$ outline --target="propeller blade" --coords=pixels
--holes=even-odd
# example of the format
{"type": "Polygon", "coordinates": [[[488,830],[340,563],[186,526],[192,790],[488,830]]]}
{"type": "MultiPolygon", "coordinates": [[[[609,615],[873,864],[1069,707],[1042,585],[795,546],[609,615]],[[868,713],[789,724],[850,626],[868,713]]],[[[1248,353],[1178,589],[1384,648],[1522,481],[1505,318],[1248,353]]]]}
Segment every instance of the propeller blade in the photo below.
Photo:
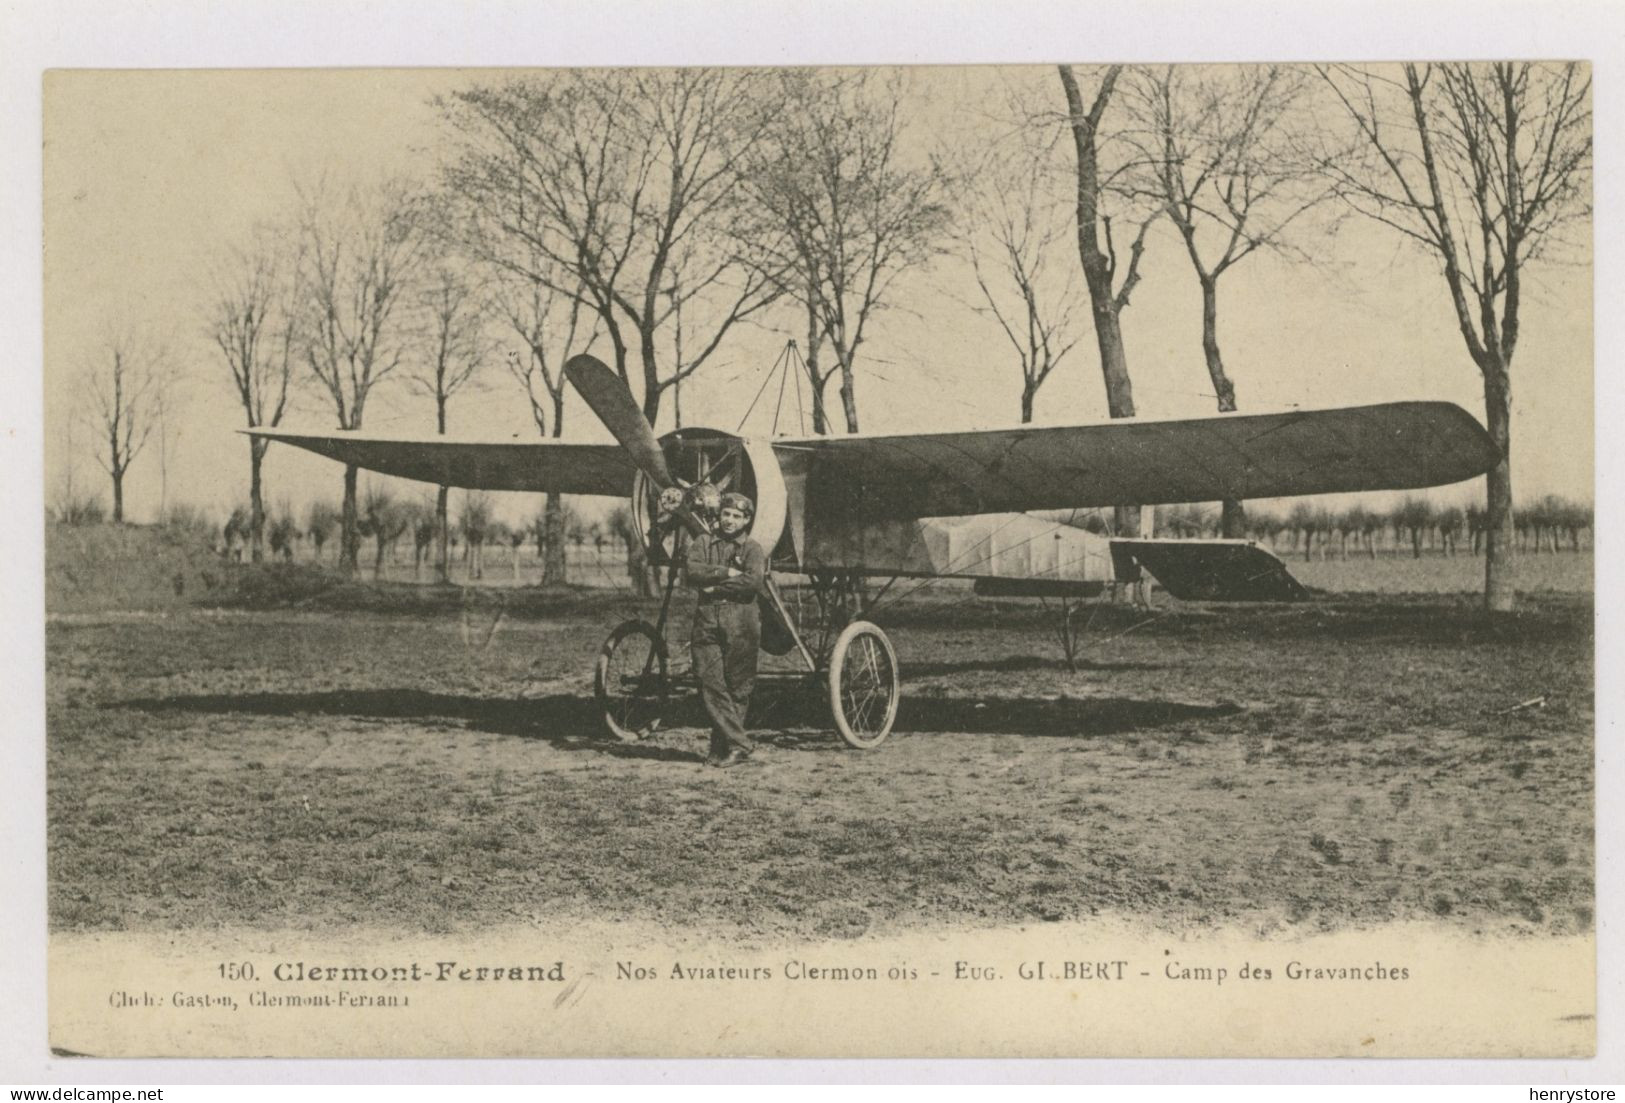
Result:
{"type": "Polygon", "coordinates": [[[624,383],[611,368],[591,355],[581,354],[570,359],[564,366],[564,372],[577,391],[625,450],[633,463],[661,489],[675,484],[655,434],[624,383]]]}

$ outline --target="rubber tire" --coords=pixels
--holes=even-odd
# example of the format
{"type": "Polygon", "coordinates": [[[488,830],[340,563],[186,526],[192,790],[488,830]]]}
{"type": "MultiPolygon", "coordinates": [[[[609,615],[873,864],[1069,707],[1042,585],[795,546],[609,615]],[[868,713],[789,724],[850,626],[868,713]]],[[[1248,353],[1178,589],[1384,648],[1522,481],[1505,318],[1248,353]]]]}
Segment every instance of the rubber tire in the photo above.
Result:
{"type": "Polygon", "coordinates": [[[867,750],[877,747],[888,737],[895,723],[900,697],[900,675],[895,651],[883,630],[872,623],[860,620],[849,623],[838,636],[830,652],[830,662],[827,674],[828,702],[836,729],[846,743],[856,749],[867,750]],[[877,640],[891,667],[891,691],[884,723],[876,734],[855,732],[843,711],[840,689],[841,674],[851,646],[859,636],[872,636],[877,640]]]}
{"type": "Polygon", "coordinates": [[[604,730],[622,742],[637,742],[661,725],[670,691],[667,648],[652,624],[641,620],[629,620],[618,625],[606,639],[595,665],[594,692],[604,730]],[[643,728],[625,728],[617,721],[615,703],[626,695],[611,697],[609,683],[611,662],[617,649],[631,636],[642,636],[650,642],[657,658],[658,672],[658,691],[652,720],[643,728]]]}

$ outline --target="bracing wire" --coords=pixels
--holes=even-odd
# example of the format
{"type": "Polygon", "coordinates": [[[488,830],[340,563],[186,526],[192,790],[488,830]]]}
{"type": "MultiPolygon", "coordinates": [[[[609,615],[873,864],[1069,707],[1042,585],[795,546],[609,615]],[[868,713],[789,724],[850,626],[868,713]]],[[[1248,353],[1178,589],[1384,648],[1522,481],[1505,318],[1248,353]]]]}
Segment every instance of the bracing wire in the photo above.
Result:
{"type": "Polygon", "coordinates": [[[794,346],[793,342],[788,344],[781,358],[782,366],[780,370],[780,384],[774,410],[774,414],[771,432],[771,436],[777,436],[780,417],[783,408],[785,387],[790,373],[791,365],[790,354],[794,346]]]}
{"type": "Polygon", "coordinates": [[[764,376],[762,383],[745,412],[735,430],[736,434],[742,432],[745,424],[770,383],[781,364],[786,362],[788,353],[788,345],[786,350],[775,360],[774,364],[764,376]]]}
{"type": "MultiPolygon", "coordinates": [[[[808,431],[806,423],[806,416],[801,394],[802,377],[808,374],[805,360],[801,356],[793,338],[789,344],[790,351],[794,354],[797,370],[796,375],[795,392],[798,414],[798,426],[801,435],[805,436],[808,431]]],[[[810,378],[807,386],[812,387],[810,378]]]]}

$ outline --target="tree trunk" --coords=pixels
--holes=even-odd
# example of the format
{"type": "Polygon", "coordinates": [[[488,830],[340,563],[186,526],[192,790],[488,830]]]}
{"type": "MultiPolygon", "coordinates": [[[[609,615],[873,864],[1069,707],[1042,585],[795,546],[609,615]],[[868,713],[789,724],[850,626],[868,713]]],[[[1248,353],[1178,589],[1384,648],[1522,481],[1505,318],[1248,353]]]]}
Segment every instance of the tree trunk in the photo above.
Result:
{"type": "Polygon", "coordinates": [[[1237,409],[1234,386],[1224,367],[1217,337],[1216,278],[1209,277],[1201,279],[1203,302],[1202,321],[1203,325],[1202,342],[1206,364],[1217,400],[1217,407],[1220,412],[1232,412],[1237,409]]]}
{"type": "MultiPolygon", "coordinates": [[[[568,584],[564,500],[561,494],[548,494],[544,510],[544,548],[543,585],[563,586],[568,584]]],[[[560,387],[552,392],[552,438],[562,438],[565,394],[561,383],[560,387]]]]}
{"type": "Polygon", "coordinates": [[[115,468],[112,473],[113,495],[113,510],[112,519],[115,524],[122,524],[124,520],[124,506],[123,489],[124,469],[115,468]]]}
{"type": "MultiPolygon", "coordinates": [[[[449,487],[441,486],[437,489],[436,510],[436,583],[450,584],[449,535],[449,487]]],[[[439,435],[446,435],[448,428],[448,400],[443,391],[437,388],[436,396],[437,406],[437,428],[439,435]]]]}
{"type": "Polygon", "coordinates": [[[646,327],[640,331],[640,354],[642,359],[645,391],[642,407],[646,419],[651,426],[656,425],[661,401],[661,389],[657,366],[657,357],[652,328],[646,327]]]}
{"type": "MultiPolygon", "coordinates": [[[[1135,417],[1135,408],[1117,311],[1111,303],[1108,283],[1106,308],[1095,312],[1096,331],[1107,395],[1109,414],[1113,419],[1135,417]]],[[[1140,507],[1136,505],[1117,505],[1114,510],[1114,529],[1118,534],[1133,537],[1139,535],[1140,507]]],[[[1093,298],[1093,280],[1090,293],[1093,298]]]]}
{"type": "MultiPolygon", "coordinates": [[[[1200,280],[1202,295],[1202,343],[1205,361],[1220,412],[1233,412],[1237,410],[1234,386],[1225,369],[1217,336],[1216,277],[1202,276],[1200,280]]],[[[1243,538],[1246,531],[1246,517],[1244,508],[1239,501],[1226,500],[1221,503],[1220,535],[1225,538],[1243,538]]]]}
{"type": "Polygon", "coordinates": [[[442,486],[437,489],[435,529],[436,555],[435,565],[436,582],[442,584],[450,584],[449,525],[449,487],[442,486]]]}
{"type": "Polygon", "coordinates": [[[824,401],[824,380],[819,367],[822,337],[815,308],[809,300],[807,308],[808,322],[808,347],[805,363],[811,397],[814,434],[825,435],[829,432],[827,414],[824,401]]]}
{"type": "Polygon", "coordinates": [[[645,550],[638,540],[625,541],[627,556],[627,570],[632,587],[639,597],[651,597],[658,591],[650,576],[645,550]]]}
{"type": "Polygon", "coordinates": [[[543,540],[544,548],[543,581],[545,585],[554,586],[567,585],[567,573],[565,521],[562,495],[555,493],[547,496],[544,512],[543,540]]]}
{"type": "Polygon", "coordinates": [[[1499,612],[1512,611],[1516,601],[1515,523],[1510,466],[1510,378],[1505,366],[1492,366],[1484,370],[1487,429],[1500,455],[1499,463],[1486,474],[1485,565],[1485,605],[1488,610],[1499,612]]]}
{"type": "Polygon", "coordinates": [[[850,354],[839,350],[841,382],[840,391],[847,429],[850,434],[858,434],[859,426],[855,398],[854,376],[850,354]]]}
{"type": "Polygon", "coordinates": [[[813,427],[815,435],[827,435],[829,431],[829,425],[828,414],[823,395],[822,381],[814,374],[811,379],[814,384],[813,413],[813,427]]]}
{"type": "Polygon", "coordinates": [[[262,470],[264,451],[261,440],[250,437],[249,442],[251,458],[250,514],[251,562],[259,564],[263,560],[265,516],[263,503],[262,470]]]}
{"type": "Polygon", "coordinates": [[[1036,389],[1030,377],[1024,383],[1021,395],[1021,415],[1020,420],[1023,425],[1032,422],[1036,389]]]}
{"type": "MultiPolygon", "coordinates": [[[[1095,130],[1118,71],[1114,68],[1102,82],[1093,117],[1084,107],[1076,80],[1069,66],[1058,67],[1067,99],[1077,161],[1076,216],[1078,249],[1088,289],[1110,416],[1117,419],[1136,416],[1119,318],[1119,304],[1114,294],[1112,261],[1100,246],[1098,228],[1100,194],[1095,130]]],[[[1114,510],[1114,527],[1118,534],[1137,535],[1139,526],[1139,506],[1121,505],[1114,510]]]]}
{"type": "MultiPolygon", "coordinates": [[[[1108,285],[1105,292],[1106,301],[1104,305],[1097,305],[1094,312],[1099,350],[1109,413],[1112,418],[1129,418],[1137,416],[1117,308],[1110,300],[1110,290],[1108,285]]],[[[1100,256],[1099,263],[1103,267],[1106,259],[1100,256]]]]}
{"type": "Polygon", "coordinates": [[[344,475],[344,487],[341,513],[340,558],[339,566],[342,573],[352,577],[357,574],[360,542],[357,508],[357,491],[358,469],[355,465],[346,465],[344,475]]]}

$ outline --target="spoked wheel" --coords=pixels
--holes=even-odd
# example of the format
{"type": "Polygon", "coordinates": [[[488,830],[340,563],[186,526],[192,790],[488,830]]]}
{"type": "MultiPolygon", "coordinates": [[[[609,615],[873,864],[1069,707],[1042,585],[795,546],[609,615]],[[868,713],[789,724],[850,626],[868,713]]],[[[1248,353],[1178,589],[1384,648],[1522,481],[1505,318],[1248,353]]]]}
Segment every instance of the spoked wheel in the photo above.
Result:
{"type": "Polygon", "coordinates": [[[895,651],[883,631],[874,624],[864,621],[853,621],[839,634],[831,650],[828,673],[829,699],[834,722],[842,738],[852,747],[865,750],[878,746],[889,734],[895,721],[900,695],[900,680],[895,651]]]}
{"type": "Polygon", "coordinates": [[[595,693],[605,730],[622,741],[638,741],[657,729],[662,719],[670,689],[666,648],[655,627],[639,619],[617,625],[603,646],[595,669],[595,693]]]}

